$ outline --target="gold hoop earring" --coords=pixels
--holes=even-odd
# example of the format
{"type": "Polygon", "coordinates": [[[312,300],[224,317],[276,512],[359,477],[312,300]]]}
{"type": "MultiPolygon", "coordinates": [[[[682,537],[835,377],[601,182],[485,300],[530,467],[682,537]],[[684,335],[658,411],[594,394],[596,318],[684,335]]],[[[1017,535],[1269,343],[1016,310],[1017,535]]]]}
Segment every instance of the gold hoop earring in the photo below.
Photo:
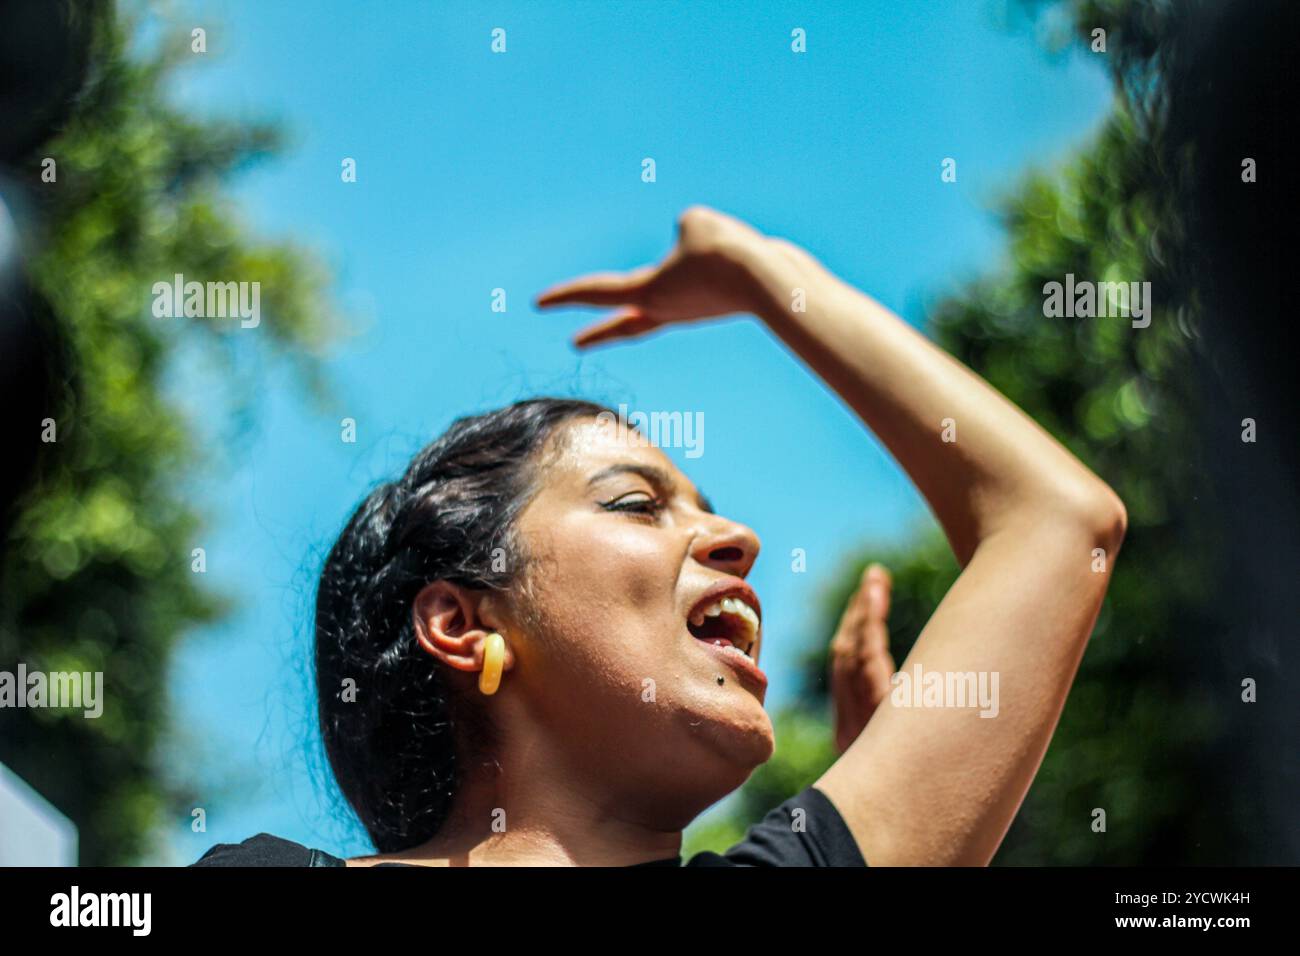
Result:
{"type": "Polygon", "coordinates": [[[479,680],[479,689],[485,695],[491,695],[496,693],[500,685],[504,665],[505,653],[505,640],[498,632],[492,632],[485,638],[483,666],[479,680]]]}

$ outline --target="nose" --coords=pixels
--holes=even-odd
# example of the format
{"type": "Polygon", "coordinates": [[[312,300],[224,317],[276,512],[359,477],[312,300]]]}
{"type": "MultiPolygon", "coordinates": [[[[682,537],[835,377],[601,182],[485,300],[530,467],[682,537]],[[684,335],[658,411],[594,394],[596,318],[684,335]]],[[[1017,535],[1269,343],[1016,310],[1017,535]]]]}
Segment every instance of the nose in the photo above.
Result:
{"type": "Polygon", "coordinates": [[[700,563],[723,572],[744,578],[756,560],[761,544],[756,534],[745,525],[714,515],[704,515],[692,547],[692,556],[700,563]]]}

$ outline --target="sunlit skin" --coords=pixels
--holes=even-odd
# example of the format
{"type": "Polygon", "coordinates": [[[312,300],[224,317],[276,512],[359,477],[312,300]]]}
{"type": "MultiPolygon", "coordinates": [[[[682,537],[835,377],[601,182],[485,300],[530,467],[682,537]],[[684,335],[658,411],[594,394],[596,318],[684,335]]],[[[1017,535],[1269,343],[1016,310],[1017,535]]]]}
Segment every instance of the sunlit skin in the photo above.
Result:
{"type": "Polygon", "coordinates": [[[695,802],[719,800],[773,753],[772,726],[762,705],[765,689],[747,684],[723,666],[687,631],[687,614],[711,586],[745,578],[759,553],[759,540],[748,527],[711,512],[695,486],[657,447],[636,447],[622,425],[585,421],[566,426],[561,452],[546,465],[546,485],[522,516],[519,526],[531,557],[531,608],[541,617],[549,644],[534,654],[528,643],[519,644],[520,658],[535,675],[538,716],[559,732],[587,738],[597,754],[620,753],[614,768],[604,761],[580,769],[589,774],[609,773],[627,782],[620,800],[648,803],[647,813],[692,819],[695,802]],[[547,687],[580,687],[592,710],[586,713],[554,705],[547,687]],[[681,800],[665,794],[647,802],[647,768],[655,778],[671,772],[681,800]],[[643,700],[652,687],[655,701],[643,700]]]}
{"type": "MultiPolygon", "coordinates": [[[[623,273],[602,272],[570,280],[539,295],[536,305],[611,308],[614,312],[574,336],[579,349],[625,341],[668,328],[735,314],[753,314],[871,429],[911,478],[940,522],[962,571],[914,643],[900,671],[998,673],[1002,697],[996,719],[982,719],[973,708],[897,706],[885,687],[894,666],[885,629],[891,582],[884,568],[867,569],[830,645],[830,674],[837,759],[814,783],[836,807],[870,865],[985,865],[992,859],[1041,764],[1098,614],[1128,522],[1123,504],[1107,485],[1006,398],[879,303],[836,277],[802,248],[710,208],[696,206],[679,217],[677,242],[662,262],[623,273]],[[956,441],[944,440],[945,421],[954,423],[956,441]]],[[[726,673],[685,627],[692,601],[717,580],[748,574],[759,544],[746,528],[708,512],[691,483],[662,454],[595,420],[564,428],[539,463],[540,488],[518,525],[534,561],[519,589],[507,595],[474,592],[432,581],[414,603],[420,644],[470,689],[482,665],[483,639],[494,628],[507,639],[507,671],[488,707],[505,740],[489,766],[474,767],[440,836],[406,853],[348,861],[358,866],[389,858],[432,865],[560,864],[625,865],[677,855],[683,828],[701,811],[743,782],[773,751],[772,731],[758,691],[726,673]],[[656,483],[618,465],[660,469],[667,480],[656,483]],[[652,516],[634,511],[654,498],[665,506],[652,516]],[[491,829],[494,810],[507,813],[504,833],[491,829]],[[654,681],[655,701],[644,698],[645,680],[654,681]]]]}
{"type": "Polygon", "coordinates": [[[440,583],[425,589],[415,607],[421,643],[470,683],[482,665],[482,639],[493,629],[506,636],[507,654],[501,688],[490,700],[491,716],[505,732],[496,765],[481,767],[458,801],[452,841],[438,841],[418,852],[382,858],[415,862],[473,863],[552,862],[619,865],[677,855],[681,830],[702,811],[744,782],[774,752],[773,728],[763,704],[765,689],[744,679],[710,653],[687,630],[687,614],[711,586],[744,579],[757,557],[760,542],[750,528],[713,513],[697,489],[663,452],[636,438],[618,423],[579,419],[562,426],[539,460],[540,489],[519,518],[517,529],[530,562],[525,587],[511,596],[485,596],[440,583]],[[507,833],[495,834],[471,821],[489,822],[496,807],[506,810],[507,833]],[[571,852],[602,832],[612,850],[591,855],[571,852]]]}

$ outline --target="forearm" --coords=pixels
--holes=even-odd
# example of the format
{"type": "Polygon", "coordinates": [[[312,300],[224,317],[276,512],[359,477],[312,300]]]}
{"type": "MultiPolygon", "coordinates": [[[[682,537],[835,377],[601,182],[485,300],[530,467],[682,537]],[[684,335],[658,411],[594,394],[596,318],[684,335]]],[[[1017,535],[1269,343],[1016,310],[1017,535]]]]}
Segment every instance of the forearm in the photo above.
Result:
{"type": "Polygon", "coordinates": [[[1092,526],[1101,540],[1122,532],[1122,507],[1112,492],[1078,460],[986,382],[873,299],[838,279],[803,251],[777,239],[747,246],[745,259],[759,289],[757,313],[772,330],[857,413],[893,454],[931,505],[963,566],[979,544],[1000,530],[1056,517],[1092,526]],[[804,310],[793,309],[797,290],[802,290],[804,310]]]}

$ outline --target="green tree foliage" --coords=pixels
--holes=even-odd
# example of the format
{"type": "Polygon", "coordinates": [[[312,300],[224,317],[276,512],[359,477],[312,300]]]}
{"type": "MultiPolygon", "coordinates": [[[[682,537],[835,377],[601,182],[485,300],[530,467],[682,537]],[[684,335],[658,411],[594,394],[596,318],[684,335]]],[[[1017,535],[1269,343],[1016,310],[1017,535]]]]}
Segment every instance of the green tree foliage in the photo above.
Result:
{"type": "MultiPolygon", "coordinates": [[[[1216,598],[1216,540],[1196,501],[1205,493],[1193,365],[1198,316],[1194,287],[1180,271],[1176,181],[1163,167],[1161,81],[1177,10],[1165,3],[1074,3],[1077,32],[1088,43],[1094,26],[1108,26],[1110,60],[1120,94],[1113,114],[1093,144],[1058,171],[1034,171],[1000,204],[1010,252],[1008,265],[932,310],[933,337],[1010,398],[1116,489],[1128,507],[1129,531],[1101,614],[1045,761],[995,861],[1004,864],[1115,865],[1241,862],[1243,810],[1204,764],[1224,738],[1228,696],[1209,692],[1185,643],[1187,634],[1222,633],[1226,626],[1216,598]],[[1149,328],[1133,328],[1128,318],[1049,318],[1044,316],[1044,284],[1064,281],[1067,274],[1094,281],[1151,281],[1153,306],[1149,328]],[[1092,830],[1094,808],[1106,811],[1106,833],[1092,830]]],[[[748,781],[732,817],[692,829],[687,849],[720,848],[768,809],[813,781],[835,759],[828,747],[804,742],[831,738],[826,652],[838,618],[869,560],[881,561],[895,572],[890,646],[901,669],[915,639],[959,572],[946,542],[932,523],[902,547],[871,545],[831,583],[806,658],[805,688],[798,708],[777,720],[778,753],[748,781]],[[780,740],[786,727],[797,728],[793,741],[780,740]]]]}
{"type": "Polygon", "coordinates": [[[188,35],[163,28],[152,47],[131,46],[157,24],[105,16],[95,30],[90,78],[71,121],[50,141],[38,145],[25,165],[38,239],[30,263],[31,281],[48,302],[69,355],[70,379],[48,416],[56,421],[57,441],[47,447],[37,483],[21,503],[5,547],[0,616],[0,663],[25,662],[30,670],[104,672],[104,715],[90,720],[74,709],[0,709],[0,758],[73,819],[80,829],[82,864],[129,864],[150,851],[149,835],[164,818],[189,819],[185,795],[171,791],[158,765],[168,724],[167,667],[186,631],[218,618],[230,604],[191,570],[191,550],[202,545],[203,507],[183,489],[200,465],[213,464],[168,380],[180,351],[200,353],[230,385],[231,400],[204,401],[204,426],[250,413],[258,388],[241,356],[278,355],[298,368],[311,395],[324,396],[315,353],[339,328],[325,293],[326,276],[312,256],[290,244],[251,237],[223,189],[232,172],[279,147],[277,130],[266,125],[192,118],[167,99],[176,73],[196,61],[188,35]],[[254,329],[228,319],[154,318],[151,286],[178,273],[189,279],[261,283],[262,322],[254,329]],[[57,181],[41,182],[41,159],[57,161],[57,181]]]}

